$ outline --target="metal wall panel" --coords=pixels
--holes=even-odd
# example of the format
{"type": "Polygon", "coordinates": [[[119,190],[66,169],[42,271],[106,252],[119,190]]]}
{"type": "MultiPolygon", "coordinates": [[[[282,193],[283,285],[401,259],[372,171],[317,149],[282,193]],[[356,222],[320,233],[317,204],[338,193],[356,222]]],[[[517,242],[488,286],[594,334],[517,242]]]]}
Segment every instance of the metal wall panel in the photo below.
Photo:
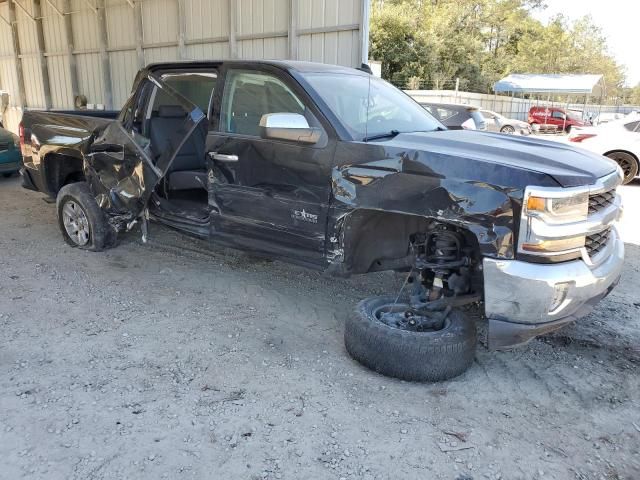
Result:
{"type": "Polygon", "coordinates": [[[238,57],[245,59],[284,59],[288,57],[289,0],[237,0],[237,34],[241,40],[238,41],[238,57]],[[242,40],[243,37],[261,35],[265,38],[246,39],[242,40]]]}
{"type": "MultiPolygon", "coordinates": [[[[22,54],[37,53],[37,37],[35,23],[20,7],[16,7],[16,19],[18,26],[18,35],[22,54]]],[[[31,0],[23,0],[18,3],[24,8],[33,16],[33,6],[31,0]]]]}
{"type": "Polygon", "coordinates": [[[136,43],[136,28],[134,10],[129,4],[120,0],[111,0],[107,1],[106,16],[108,43],[109,48],[124,47],[135,47],[136,43]]]}
{"type": "Polygon", "coordinates": [[[28,106],[34,108],[45,108],[45,100],[40,65],[36,56],[29,56],[21,58],[23,71],[25,81],[25,87],[26,101],[28,106]]]}
{"type": "MultiPolygon", "coordinates": [[[[52,108],[71,108],[73,104],[71,85],[77,76],[78,92],[86,96],[89,104],[104,104],[110,90],[115,108],[119,108],[127,98],[140,62],[148,63],[186,59],[225,59],[234,54],[239,58],[290,58],[291,54],[298,59],[356,66],[360,64],[360,26],[364,0],[69,0],[70,12],[63,12],[64,0],[41,0],[43,37],[52,108]],[[70,16],[73,55],[69,56],[66,23],[61,13],[70,16]],[[105,6],[104,25],[107,40],[102,42],[99,10],[103,1],[105,6]],[[290,19],[291,2],[296,4],[296,19],[290,19]],[[231,28],[231,14],[235,10],[235,25],[231,28]],[[292,27],[296,33],[295,39],[288,38],[292,27]],[[110,75],[103,75],[103,66],[108,67],[110,75]],[[140,20],[135,19],[139,10],[142,16],[140,20]],[[179,13],[185,15],[181,22],[179,13]],[[136,31],[141,23],[142,31],[136,31]]],[[[16,6],[16,20],[24,77],[25,102],[28,107],[43,107],[46,103],[38,40],[37,23],[16,6]]],[[[0,88],[9,91],[11,104],[17,105],[19,88],[14,57],[11,27],[0,23],[0,88]]],[[[34,13],[33,0],[16,0],[29,12],[34,13]]],[[[9,18],[9,7],[4,1],[0,6],[0,15],[9,18]]]]}
{"type": "Polygon", "coordinates": [[[52,108],[65,109],[72,109],[74,104],[69,75],[69,65],[66,55],[56,55],[54,56],[49,56],[47,60],[48,71],[50,82],[52,104],[52,108]]]}
{"type": "Polygon", "coordinates": [[[25,102],[29,107],[38,108],[43,108],[46,106],[42,78],[38,56],[38,49],[36,23],[33,19],[33,2],[30,0],[23,0],[19,3],[22,7],[16,7],[16,20],[18,28],[18,35],[21,53],[20,58],[22,65],[24,78],[30,80],[25,82],[25,102]],[[21,9],[24,8],[27,12],[21,9]]]}
{"type": "Polygon", "coordinates": [[[178,60],[178,51],[177,47],[160,47],[156,48],[148,48],[144,50],[145,62],[148,64],[162,62],[169,62],[178,60]]]}
{"type": "MultiPolygon", "coordinates": [[[[100,57],[98,52],[100,45],[98,24],[96,12],[92,10],[84,0],[71,0],[73,43],[77,67],[79,94],[86,96],[89,104],[105,104],[104,87],[100,57]]],[[[91,3],[95,6],[95,0],[91,3]]]]}
{"type": "Polygon", "coordinates": [[[298,13],[298,27],[300,34],[298,41],[298,56],[300,60],[339,64],[347,66],[359,66],[361,62],[360,43],[360,25],[363,7],[362,2],[367,0],[310,0],[300,2],[298,13]],[[328,32],[320,31],[329,27],[335,27],[341,31],[328,32]],[[302,33],[306,31],[318,31],[318,33],[302,33]]]}
{"type": "MultiPolygon", "coordinates": [[[[98,49],[100,44],[98,31],[97,16],[95,12],[91,10],[85,1],[81,0],[71,0],[72,19],[73,43],[76,50],[80,51],[90,49],[98,49]]],[[[93,4],[95,4],[95,0],[92,0],[93,4]]]]}
{"type": "Polygon", "coordinates": [[[142,4],[143,28],[143,37],[145,45],[148,44],[168,42],[176,42],[178,37],[178,6],[176,0],[145,0],[142,4]]]}
{"type": "Polygon", "coordinates": [[[238,42],[238,57],[244,59],[284,59],[288,58],[288,41],[286,37],[282,38],[273,38],[250,40],[243,40],[238,42]]]}
{"type": "Polygon", "coordinates": [[[85,95],[89,104],[105,104],[104,88],[102,72],[102,66],[99,53],[85,53],[76,55],[78,71],[78,81],[80,94],[85,95]]]}
{"type": "Polygon", "coordinates": [[[187,46],[186,53],[188,59],[199,60],[222,59],[229,58],[229,46],[228,42],[221,42],[217,43],[199,44],[187,46]]]}
{"type": "Polygon", "coordinates": [[[110,53],[110,58],[112,74],[113,97],[114,105],[119,106],[123,105],[131,92],[132,84],[138,70],[137,57],[136,50],[130,51],[119,51],[110,53]]]}
{"type": "Polygon", "coordinates": [[[73,108],[74,103],[71,85],[69,66],[69,61],[66,53],[68,45],[64,24],[64,20],[56,10],[46,1],[41,1],[43,18],[42,22],[45,50],[47,53],[47,65],[50,82],[52,108],[67,109],[73,108]]]}
{"type": "MultiPolygon", "coordinates": [[[[0,89],[9,92],[9,105],[14,106],[18,105],[19,89],[16,68],[16,64],[13,57],[13,44],[10,26],[2,22],[0,25],[0,89]]],[[[8,4],[0,4],[0,15],[7,20],[9,17],[8,4]]]]}
{"type": "MultiPolygon", "coordinates": [[[[49,53],[61,53],[66,52],[68,42],[67,41],[64,25],[64,20],[48,2],[44,0],[41,1],[43,21],[43,29],[46,51],[49,53]]],[[[62,3],[57,2],[59,6],[62,3]]]]}
{"type": "Polygon", "coordinates": [[[229,0],[185,0],[186,40],[192,40],[219,37],[227,37],[229,33],[229,0]]]}

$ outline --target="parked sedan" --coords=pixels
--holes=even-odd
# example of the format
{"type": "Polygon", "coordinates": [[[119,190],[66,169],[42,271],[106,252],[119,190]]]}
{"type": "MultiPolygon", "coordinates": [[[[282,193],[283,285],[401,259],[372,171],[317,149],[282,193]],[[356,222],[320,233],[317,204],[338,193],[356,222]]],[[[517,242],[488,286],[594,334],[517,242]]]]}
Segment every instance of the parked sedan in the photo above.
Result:
{"type": "Polygon", "coordinates": [[[624,184],[628,183],[638,176],[640,168],[640,115],[630,115],[622,119],[606,123],[597,127],[573,128],[568,140],[588,150],[607,156],[618,163],[624,173],[624,184]]]}
{"type": "Polygon", "coordinates": [[[440,103],[424,102],[420,102],[421,105],[443,124],[450,129],[455,129],[480,130],[487,131],[487,126],[486,121],[478,108],[468,105],[440,103]]]}
{"type": "Polygon", "coordinates": [[[490,110],[480,110],[480,112],[486,121],[488,131],[499,132],[508,134],[531,135],[531,126],[526,122],[515,119],[511,119],[490,110]]]}
{"type": "Polygon", "coordinates": [[[22,158],[20,150],[18,137],[9,131],[3,128],[0,123],[0,173],[5,177],[9,177],[19,171],[22,163],[22,158]]]}

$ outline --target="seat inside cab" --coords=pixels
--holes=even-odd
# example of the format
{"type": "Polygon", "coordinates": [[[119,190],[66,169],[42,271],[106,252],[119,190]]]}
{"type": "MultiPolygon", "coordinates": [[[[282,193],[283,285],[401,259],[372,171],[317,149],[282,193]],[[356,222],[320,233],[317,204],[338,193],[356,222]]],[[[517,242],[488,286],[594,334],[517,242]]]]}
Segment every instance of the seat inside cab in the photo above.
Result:
{"type": "MultiPolygon", "coordinates": [[[[163,192],[168,199],[179,200],[206,201],[207,181],[207,163],[205,145],[201,132],[193,131],[179,148],[167,172],[162,187],[163,192]]],[[[170,151],[183,138],[177,135],[190,112],[180,104],[176,97],[164,90],[156,87],[150,99],[147,115],[147,136],[151,143],[151,148],[158,159],[163,152],[170,151]]],[[[200,108],[207,115],[217,79],[216,73],[182,73],[169,73],[162,76],[163,81],[192,103],[200,108]]]]}

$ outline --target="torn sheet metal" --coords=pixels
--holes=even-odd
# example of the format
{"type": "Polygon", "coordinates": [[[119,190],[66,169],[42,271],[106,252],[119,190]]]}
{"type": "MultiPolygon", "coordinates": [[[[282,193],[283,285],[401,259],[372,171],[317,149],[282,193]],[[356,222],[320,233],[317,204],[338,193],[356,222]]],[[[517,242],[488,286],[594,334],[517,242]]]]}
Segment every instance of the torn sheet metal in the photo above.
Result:
{"type": "MultiPolygon", "coordinates": [[[[147,79],[157,88],[163,90],[164,95],[169,97],[176,107],[182,108],[184,115],[183,120],[165,141],[162,146],[154,145],[126,119],[112,122],[103,129],[98,131],[93,142],[89,145],[85,154],[85,176],[91,187],[101,208],[110,215],[130,220],[139,216],[144,209],[155,188],[164,176],[187,139],[194,135],[198,136],[198,141],[205,143],[207,127],[204,113],[172,88],[150,73],[147,79]]],[[[137,99],[133,96],[130,100],[132,109],[137,99]]],[[[142,85],[138,90],[144,92],[146,87],[142,85]]]]}

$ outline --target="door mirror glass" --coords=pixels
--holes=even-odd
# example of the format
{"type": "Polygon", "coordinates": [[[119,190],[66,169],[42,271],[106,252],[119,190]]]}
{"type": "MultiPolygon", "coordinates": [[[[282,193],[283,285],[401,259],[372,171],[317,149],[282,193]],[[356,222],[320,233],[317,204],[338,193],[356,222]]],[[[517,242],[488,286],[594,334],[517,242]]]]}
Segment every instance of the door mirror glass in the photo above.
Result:
{"type": "Polygon", "coordinates": [[[310,127],[306,119],[303,115],[294,113],[271,113],[262,116],[260,122],[260,136],[265,139],[289,141],[306,144],[314,144],[318,142],[321,136],[321,129],[310,127]]]}

